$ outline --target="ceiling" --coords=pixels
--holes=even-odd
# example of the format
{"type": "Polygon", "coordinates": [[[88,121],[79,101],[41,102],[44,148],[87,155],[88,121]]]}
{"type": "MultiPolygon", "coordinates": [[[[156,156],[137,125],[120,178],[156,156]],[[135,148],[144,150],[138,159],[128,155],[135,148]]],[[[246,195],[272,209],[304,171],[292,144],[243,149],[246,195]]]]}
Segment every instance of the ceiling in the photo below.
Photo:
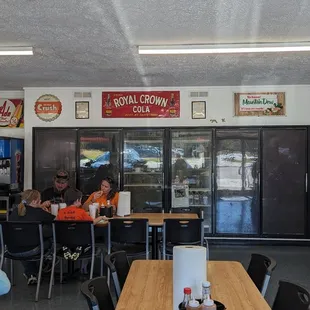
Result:
{"type": "Polygon", "coordinates": [[[164,56],[138,55],[137,45],[176,44],[269,42],[310,41],[310,0],[139,0],[57,0],[2,0],[0,12],[0,45],[34,46],[34,56],[0,56],[0,90],[15,90],[25,87],[77,87],[81,86],[92,87],[216,86],[235,85],[251,85],[310,84],[310,52],[292,53],[213,55],[170,55],[164,56]]]}

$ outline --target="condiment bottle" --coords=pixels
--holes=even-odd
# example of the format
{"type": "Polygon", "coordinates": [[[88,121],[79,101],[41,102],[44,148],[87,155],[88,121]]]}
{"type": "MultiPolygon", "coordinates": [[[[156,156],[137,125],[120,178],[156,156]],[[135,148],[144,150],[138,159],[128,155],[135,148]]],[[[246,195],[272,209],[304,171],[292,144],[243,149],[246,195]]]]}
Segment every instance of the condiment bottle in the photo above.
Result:
{"type": "Polygon", "coordinates": [[[203,282],[202,283],[202,301],[206,299],[211,299],[211,283],[209,281],[205,281],[203,282]]]}
{"type": "Polygon", "coordinates": [[[213,300],[211,299],[205,299],[203,302],[201,309],[202,310],[216,310],[217,308],[217,307],[213,300]]]}
{"type": "Polygon", "coordinates": [[[184,290],[184,297],[182,302],[179,306],[179,309],[182,310],[186,310],[190,300],[191,300],[191,288],[187,287],[185,287],[184,290]]]}
{"type": "Polygon", "coordinates": [[[186,310],[198,309],[200,307],[200,303],[196,300],[192,299],[193,300],[190,300],[187,307],[186,306],[186,310]]]}

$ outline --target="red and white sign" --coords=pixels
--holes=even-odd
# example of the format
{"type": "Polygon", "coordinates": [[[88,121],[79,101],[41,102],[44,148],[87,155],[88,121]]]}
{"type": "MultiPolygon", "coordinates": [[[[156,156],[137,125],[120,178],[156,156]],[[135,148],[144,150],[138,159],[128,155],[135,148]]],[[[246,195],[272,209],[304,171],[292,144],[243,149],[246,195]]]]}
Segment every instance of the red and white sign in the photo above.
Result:
{"type": "Polygon", "coordinates": [[[0,127],[15,128],[23,128],[24,126],[23,113],[23,99],[2,99],[1,97],[0,102],[0,127]]]}
{"type": "Polygon", "coordinates": [[[48,94],[47,94],[38,98],[35,104],[34,108],[35,112],[39,119],[48,122],[52,121],[58,118],[62,111],[62,105],[60,101],[56,96],[48,94]]]}
{"type": "Polygon", "coordinates": [[[180,91],[133,91],[131,92],[102,92],[102,117],[105,118],[180,118],[180,91]]]}

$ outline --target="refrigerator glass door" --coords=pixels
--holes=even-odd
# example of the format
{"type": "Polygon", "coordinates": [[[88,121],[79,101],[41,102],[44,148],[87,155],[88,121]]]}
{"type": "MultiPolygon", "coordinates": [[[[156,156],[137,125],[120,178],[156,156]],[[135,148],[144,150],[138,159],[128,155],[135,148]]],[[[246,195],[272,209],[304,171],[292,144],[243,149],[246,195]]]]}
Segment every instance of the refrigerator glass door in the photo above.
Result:
{"type": "Polygon", "coordinates": [[[96,129],[81,129],[79,132],[79,143],[80,147],[79,154],[79,186],[84,195],[88,195],[95,191],[99,190],[102,179],[106,177],[111,177],[119,188],[120,174],[120,131],[116,130],[96,129]]]}
{"type": "Polygon", "coordinates": [[[225,234],[259,234],[259,181],[259,160],[258,156],[259,150],[259,134],[258,130],[247,130],[225,129],[216,131],[216,168],[215,172],[216,184],[215,192],[216,210],[216,233],[225,234]]]}
{"type": "Polygon", "coordinates": [[[48,187],[53,186],[53,179],[59,169],[63,169],[69,172],[70,180],[69,185],[76,188],[76,145],[77,133],[76,129],[52,128],[47,129],[34,129],[34,143],[33,147],[34,153],[34,163],[33,161],[34,168],[33,185],[35,189],[42,191],[48,187]]]}
{"type": "Polygon", "coordinates": [[[163,205],[164,181],[163,158],[164,130],[159,129],[145,130],[124,130],[124,137],[123,161],[124,177],[124,191],[131,191],[131,209],[135,212],[144,212],[151,211],[156,212],[161,212],[163,205]]]}
{"type": "Polygon", "coordinates": [[[171,208],[190,207],[198,208],[203,211],[205,231],[209,234],[212,230],[212,188],[211,184],[212,172],[212,130],[178,129],[171,130],[171,163],[172,189],[171,208]]]}

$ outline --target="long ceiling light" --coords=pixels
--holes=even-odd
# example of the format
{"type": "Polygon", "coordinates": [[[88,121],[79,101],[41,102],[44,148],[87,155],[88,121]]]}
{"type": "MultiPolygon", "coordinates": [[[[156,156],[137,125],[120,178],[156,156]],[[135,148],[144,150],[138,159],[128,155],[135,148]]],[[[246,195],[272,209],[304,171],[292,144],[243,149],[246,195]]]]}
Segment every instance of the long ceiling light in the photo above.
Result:
{"type": "Polygon", "coordinates": [[[139,46],[139,54],[156,54],[160,55],[161,54],[214,54],[237,53],[258,53],[281,52],[295,52],[310,51],[310,42],[295,42],[293,43],[266,43],[232,44],[220,44],[188,45],[169,45],[143,46],[139,46]]]}
{"type": "Polygon", "coordinates": [[[0,47],[0,56],[10,56],[27,55],[33,55],[33,48],[31,47],[0,47]]]}

